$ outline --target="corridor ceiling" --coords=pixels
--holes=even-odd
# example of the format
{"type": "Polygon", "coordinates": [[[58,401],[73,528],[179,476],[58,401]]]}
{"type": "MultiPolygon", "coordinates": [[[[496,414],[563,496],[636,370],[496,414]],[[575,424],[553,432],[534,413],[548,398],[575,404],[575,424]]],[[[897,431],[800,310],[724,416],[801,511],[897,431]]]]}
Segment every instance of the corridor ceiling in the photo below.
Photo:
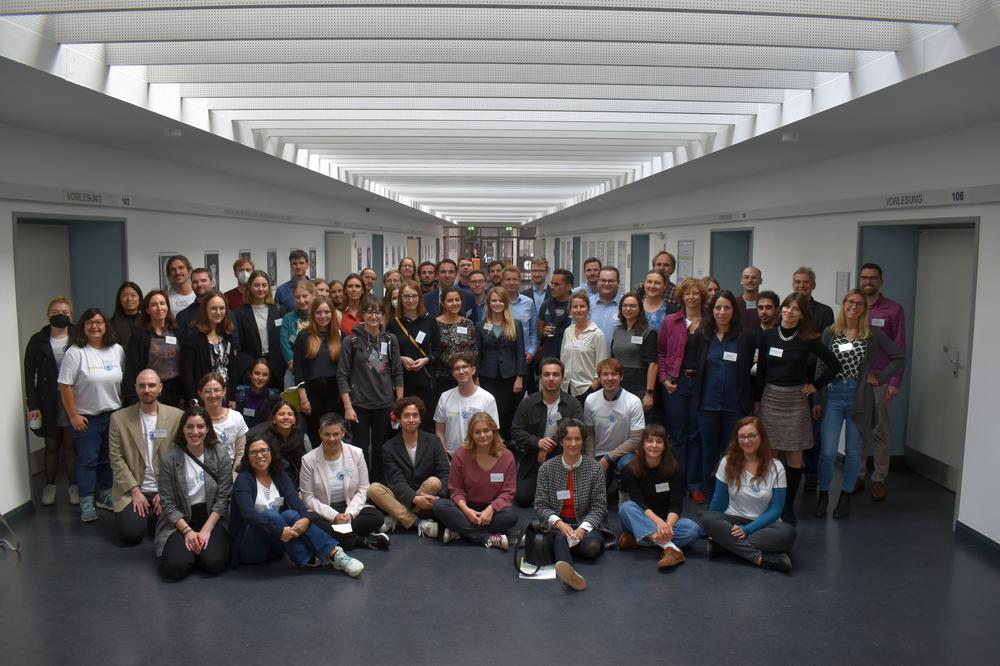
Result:
{"type": "MultiPolygon", "coordinates": [[[[0,22],[55,45],[64,61],[68,52],[106,66],[109,80],[115,75],[141,80],[147,94],[138,102],[151,109],[459,225],[525,224],[852,99],[869,91],[851,78],[949,30],[998,4],[981,0],[710,0],[461,0],[354,0],[344,3],[297,0],[167,0],[84,2],[65,0],[0,0],[0,22]]],[[[899,68],[893,83],[928,69],[923,66],[899,68]]],[[[72,72],[49,70],[72,80],[72,72]]]]}

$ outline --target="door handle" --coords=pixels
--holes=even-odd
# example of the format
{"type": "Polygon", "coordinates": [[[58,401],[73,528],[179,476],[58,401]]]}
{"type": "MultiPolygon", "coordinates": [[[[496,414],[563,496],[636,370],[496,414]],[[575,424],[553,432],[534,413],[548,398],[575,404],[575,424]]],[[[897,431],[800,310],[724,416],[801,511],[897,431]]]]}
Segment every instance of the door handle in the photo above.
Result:
{"type": "Polygon", "coordinates": [[[949,362],[953,367],[953,377],[957,378],[959,369],[966,367],[960,362],[960,351],[956,350],[954,359],[950,359],[949,362]]]}

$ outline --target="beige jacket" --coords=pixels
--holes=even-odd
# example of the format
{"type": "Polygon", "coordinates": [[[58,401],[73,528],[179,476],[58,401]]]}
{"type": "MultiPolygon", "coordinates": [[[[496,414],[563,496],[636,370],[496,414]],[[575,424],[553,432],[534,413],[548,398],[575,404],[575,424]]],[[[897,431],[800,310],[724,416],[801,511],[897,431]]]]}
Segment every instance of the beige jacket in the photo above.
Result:
{"type": "MultiPolygon", "coordinates": [[[[114,481],[112,490],[114,511],[119,512],[126,508],[131,500],[130,489],[142,483],[147,463],[147,454],[140,417],[140,408],[138,404],[118,410],[111,415],[109,430],[109,452],[114,481]]],[[[160,404],[158,410],[155,435],[163,435],[155,438],[154,457],[152,464],[154,475],[158,478],[160,457],[173,443],[183,412],[176,408],[160,404]]]]}

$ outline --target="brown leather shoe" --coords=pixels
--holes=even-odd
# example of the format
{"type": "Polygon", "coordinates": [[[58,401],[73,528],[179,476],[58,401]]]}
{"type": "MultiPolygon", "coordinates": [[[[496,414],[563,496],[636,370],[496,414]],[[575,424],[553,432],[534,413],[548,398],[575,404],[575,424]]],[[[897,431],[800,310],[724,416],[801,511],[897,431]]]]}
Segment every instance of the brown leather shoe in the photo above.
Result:
{"type": "Polygon", "coordinates": [[[576,572],[570,563],[563,561],[556,562],[556,573],[559,580],[564,584],[574,590],[579,591],[585,590],[587,585],[586,581],[581,575],[576,572]]]}
{"type": "Polygon", "coordinates": [[[865,486],[865,479],[862,477],[858,477],[855,484],[854,489],[854,494],[863,493],[865,486]]]}
{"type": "Polygon", "coordinates": [[[617,540],[617,546],[618,550],[632,550],[638,548],[638,544],[633,534],[624,531],[617,540]]]}
{"type": "Polygon", "coordinates": [[[681,551],[674,548],[666,547],[663,551],[661,558],[657,563],[657,569],[660,570],[677,566],[685,561],[685,557],[681,551]]]}
{"type": "Polygon", "coordinates": [[[883,482],[872,482],[872,488],[871,497],[873,501],[883,501],[887,498],[887,493],[885,485],[883,482]]]}

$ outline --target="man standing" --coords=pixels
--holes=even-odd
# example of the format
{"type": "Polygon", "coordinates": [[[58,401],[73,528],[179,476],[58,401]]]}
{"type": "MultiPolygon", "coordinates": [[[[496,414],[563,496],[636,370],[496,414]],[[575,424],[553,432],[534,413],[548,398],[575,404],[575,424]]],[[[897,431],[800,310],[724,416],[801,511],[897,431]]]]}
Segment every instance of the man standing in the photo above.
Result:
{"type": "Polygon", "coordinates": [[[250,275],[256,267],[249,257],[241,256],[233,263],[233,271],[237,281],[237,286],[224,293],[229,309],[234,311],[239,309],[244,304],[246,297],[246,286],[250,275]]]}
{"type": "Polygon", "coordinates": [[[620,278],[618,268],[610,266],[600,269],[598,283],[598,293],[590,298],[591,312],[591,320],[603,331],[607,353],[609,351],[614,332],[618,324],[618,311],[621,298],[619,291],[620,278]]]}
{"type": "Polygon", "coordinates": [[[469,279],[470,291],[474,302],[472,315],[470,318],[475,324],[484,321],[485,296],[487,285],[487,280],[485,274],[480,270],[476,269],[471,272],[469,279]]]}
{"type": "Polygon", "coordinates": [[[205,268],[197,268],[191,272],[191,284],[195,299],[192,303],[183,310],[175,315],[175,321],[179,332],[185,332],[194,325],[200,308],[207,295],[214,292],[215,283],[210,271],[205,268]]]}
{"type": "Polygon", "coordinates": [[[540,363],[540,391],[529,395],[519,404],[512,423],[511,432],[514,453],[518,460],[516,501],[519,506],[529,507],[533,506],[539,466],[546,460],[559,454],[560,450],[554,439],[559,422],[565,418],[582,419],[582,408],[580,402],[561,389],[565,366],[557,358],[545,358],[540,363]]]}
{"type": "Polygon", "coordinates": [[[551,290],[548,284],[548,264],[547,259],[543,256],[536,256],[531,260],[530,275],[532,285],[521,293],[532,298],[535,304],[536,311],[540,312],[543,302],[551,296],[551,290]]]}
{"type": "MultiPolygon", "coordinates": [[[[669,280],[675,271],[676,261],[673,254],[664,250],[659,252],[654,256],[652,264],[652,269],[658,272],[663,276],[665,283],[663,295],[664,302],[670,307],[675,307],[674,299],[674,295],[677,285],[669,280]]],[[[634,290],[641,302],[644,298],[644,285],[640,282],[634,290]]]]}
{"type": "Polygon", "coordinates": [[[498,259],[494,259],[488,263],[487,270],[488,278],[491,286],[502,287],[502,276],[504,268],[504,262],[498,259]]]}
{"type": "Polygon", "coordinates": [[[757,267],[749,266],[743,269],[741,276],[741,284],[744,290],[736,299],[735,307],[740,316],[744,329],[752,329],[760,324],[757,308],[757,301],[760,287],[762,283],[762,273],[757,267]]]}
{"type": "MultiPolygon", "coordinates": [[[[457,263],[450,259],[443,259],[437,264],[438,287],[424,296],[427,313],[436,318],[441,312],[441,290],[446,287],[456,287],[457,263]]],[[[471,319],[475,303],[470,291],[460,289],[462,300],[462,315],[471,319]]]]}
{"type": "Polygon", "coordinates": [[[437,288],[437,267],[433,262],[425,261],[418,266],[418,277],[422,293],[426,295],[437,288]]]}
{"type": "Polygon", "coordinates": [[[468,257],[460,257],[457,264],[458,276],[456,286],[464,291],[469,291],[471,288],[471,275],[474,268],[474,264],[472,259],[468,257]]]}
{"type": "Polygon", "coordinates": [[[294,312],[296,308],[294,293],[296,285],[302,280],[307,279],[309,268],[309,255],[301,249],[294,249],[290,252],[289,259],[291,278],[278,287],[274,295],[274,301],[281,305],[287,312],[294,312]]]}
{"type": "Polygon", "coordinates": [[[601,261],[593,256],[585,260],[583,266],[585,280],[582,284],[572,291],[584,290],[591,299],[595,298],[598,294],[599,286],[599,276],[603,267],[601,261]]]}
{"type": "Polygon", "coordinates": [[[139,403],[112,413],[109,428],[109,456],[114,479],[112,492],[116,534],[124,545],[135,545],[141,542],[145,534],[152,534],[160,512],[160,500],[157,484],[160,455],[172,445],[182,414],[181,410],[157,402],[163,385],[155,371],[147,369],[138,374],[135,387],[139,403]]]}
{"type": "Polygon", "coordinates": [[[644,412],[640,398],[620,387],[624,372],[621,362],[613,358],[607,358],[598,363],[596,369],[603,390],[588,395],[583,408],[584,438],[584,449],[590,455],[596,456],[606,474],[620,459],[636,450],[640,442],[641,434],[645,427],[644,412]]]}
{"type": "Polygon", "coordinates": [[[167,260],[167,271],[170,284],[167,291],[167,295],[171,313],[175,314],[180,312],[192,303],[196,299],[190,280],[190,275],[192,268],[190,261],[183,255],[176,255],[167,260]]]}
{"type": "Polygon", "coordinates": [[[521,277],[519,269],[513,266],[509,266],[502,271],[502,285],[510,298],[512,317],[523,327],[526,363],[530,366],[535,356],[538,344],[537,327],[537,312],[533,300],[528,296],[518,292],[521,277]]]}
{"type": "MultiPolygon", "coordinates": [[[[901,390],[903,369],[886,384],[874,387],[877,421],[874,433],[873,452],[873,466],[871,496],[874,501],[883,501],[887,495],[885,483],[889,471],[891,451],[891,413],[894,399],[901,390]]],[[[870,326],[880,328],[905,354],[905,314],[901,305],[881,294],[881,287],[883,283],[883,270],[878,264],[866,263],[861,268],[859,276],[860,287],[866,296],[870,326]]],[[[872,361],[871,373],[878,375],[890,361],[884,352],[872,361]]],[[[863,490],[867,458],[863,451],[860,475],[854,491],[863,490]]]]}
{"type": "Polygon", "coordinates": [[[453,379],[457,382],[457,386],[443,393],[438,402],[434,417],[436,433],[449,455],[463,445],[467,434],[469,419],[476,413],[485,412],[493,418],[495,423],[499,423],[499,417],[495,399],[490,393],[475,383],[476,363],[475,357],[470,352],[460,352],[450,357],[450,367],[453,379]]]}
{"type": "Polygon", "coordinates": [[[569,302],[570,292],[573,282],[573,273],[565,269],[556,269],[553,273],[550,288],[551,296],[544,302],[538,312],[538,335],[540,342],[539,354],[543,358],[551,357],[560,358],[564,330],[571,324],[569,302]]]}

